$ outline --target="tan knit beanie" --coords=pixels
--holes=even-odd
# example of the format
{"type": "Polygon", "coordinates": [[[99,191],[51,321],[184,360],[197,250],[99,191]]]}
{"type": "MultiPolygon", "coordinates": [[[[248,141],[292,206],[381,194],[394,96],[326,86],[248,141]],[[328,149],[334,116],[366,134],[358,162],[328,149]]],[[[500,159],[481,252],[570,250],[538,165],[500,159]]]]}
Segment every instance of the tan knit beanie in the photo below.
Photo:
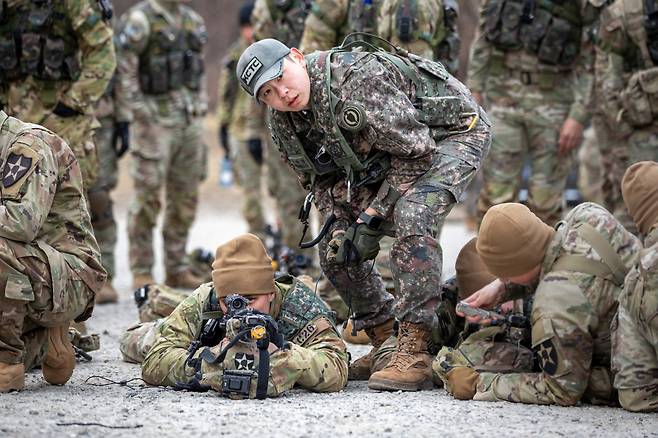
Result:
{"type": "Polygon", "coordinates": [[[477,250],[489,272],[500,278],[507,278],[527,273],[542,262],[547,248],[556,231],[543,222],[524,205],[516,203],[503,203],[489,209],[483,218],[476,245],[477,250]]]}
{"type": "Polygon", "coordinates": [[[658,219],[658,163],[651,161],[644,161],[635,163],[627,169],[621,183],[622,195],[627,208],[634,221],[637,225],[639,230],[642,234],[647,234],[656,223],[658,219]]]}
{"type": "Polygon", "coordinates": [[[260,295],[275,292],[274,273],[271,259],[267,254],[262,242],[258,237],[252,234],[244,234],[218,247],[216,251],[215,259],[212,265],[213,269],[212,274],[213,284],[218,297],[224,297],[232,294],[249,295],[260,295]]]}
{"type": "Polygon", "coordinates": [[[491,274],[477,252],[476,247],[477,238],[473,238],[461,249],[455,263],[456,275],[457,282],[459,289],[459,298],[463,300],[496,279],[496,276],[491,274]]]}

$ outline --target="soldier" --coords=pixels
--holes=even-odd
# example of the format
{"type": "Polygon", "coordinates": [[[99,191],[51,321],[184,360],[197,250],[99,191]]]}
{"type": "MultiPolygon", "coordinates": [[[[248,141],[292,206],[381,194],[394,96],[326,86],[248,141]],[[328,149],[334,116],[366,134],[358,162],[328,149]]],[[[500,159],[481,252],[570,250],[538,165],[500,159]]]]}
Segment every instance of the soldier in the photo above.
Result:
{"type": "MultiPolygon", "coordinates": [[[[276,320],[279,333],[289,342],[288,347],[271,351],[267,396],[276,396],[298,385],[315,392],[334,392],[343,389],[347,382],[347,350],[336,330],[331,312],[304,283],[291,277],[274,281],[271,260],[267,255],[261,241],[255,235],[245,234],[218,247],[213,265],[213,282],[202,285],[173,311],[169,317],[136,328],[138,336],[129,331],[121,341],[122,352],[129,360],[142,362],[142,377],[150,384],[171,386],[196,380],[200,384],[222,393],[222,381],[226,371],[236,369],[246,371],[256,369],[255,355],[239,343],[229,348],[225,359],[218,363],[210,363],[202,358],[195,377],[195,369],[189,366],[188,347],[201,333],[205,320],[222,317],[228,310],[224,298],[237,292],[249,300],[250,309],[269,315],[276,320]]],[[[219,345],[211,347],[213,351],[222,349],[230,339],[226,338],[219,345]]],[[[200,349],[193,358],[206,357],[200,349]]]]}
{"type": "Polygon", "coordinates": [[[62,385],[69,380],[75,365],[75,355],[67,334],[71,320],[83,321],[91,315],[95,295],[102,287],[107,276],[100,262],[100,253],[93,233],[84,193],[81,170],[74,154],[62,139],[43,127],[22,122],[0,110],[0,155],[2,163],[0,218],[0,286],[4,292],[0,297],[0,392],[24,389],[24,372],[41,363],[44,378],[51,384],[62,385]]]}
{"type": "MultiPolygon", "coordinates": [[[[439,292],[441,272],[441,251],[437,237],[445,218],[479,166],[490,142],[488,119],[466,88],[449,74],[441,64],[410,54],[406,57],[381,51],[371,54],[340,49],[304,56],[299,50],[270,39],[255,43],[243,53],[238,63],[237,74],[244,89],[271,108],[271,129],[275,142],[315,198],[315,205],[326,220],[320,250],[321,265],[324,272],[353,311],[355,329],[367,329],[376,348],[390,335],[394,316],[400,321],[397,349],[388,367],[371,375],[369,388],[388,390],[416,390],[431,387],[430,357],[427,353],[427,342],[436,317],[432,306],[422,306],[439,292]],[[397,236],[390,253],[397,300],[385,291],[380,275],[371,262],[379,251],[379,241],[385,233],[397,236]]],[[[370,362],[370,354],[361,361],[370,362]]]]}
{"type": "Polygon", "coordinates": [[[243,204],[242,213],[248,225],[249,232],[264,240],[266,224],[263,211],[261,185],[261,174],[263,159],[262,136],[266,128],[264,107],[260,106],[241,90],[234,72],[240,54],[254,41],[251,21],[253,2],[247,2],[239,10],[240,37],[229,49],[228,53],[222,62],[219,81],[218,101],[219,135],[221,143],[229,142],[228,149],[235,158],[237,178],[243,191],[243,204]]]}
{"type": "Polygon", "coordinates": [[[639,162],[632,165],[625,174],[622,181],[623,198],[640,232],[644,236],[644,247],[636,264],[626,278],[624,288],[619,300],[619,307],[612,331],[612,363],[615,374],[614,385],[619,394],[619,402],[624,409],[641,412],[658,411],[658,383],[655,376],[658,365],[658,272],[656,268],[658,261],[658,162],[639,162]]]}
{"type": "Polygon", "coordinates": [[[573,405],[580,400],[607,404],[615,402],[610,367],[610,326],[617,308],[617,300],[624,283],[624,277],[636,261],[642,244],[608,212],[597,204],[585,203],[573,209],[555,229],[544,223],[525,206],[513,202],[491,207],[483,219],[477,242],[477,251],[490,272],[499,278],[465,300],[474,307],[490,308],[511,298],[533,294],[531,345],[539,360],[540,372],[527,371],[508,373],[485,372],[460,363],[441,362],[445,383],[456,398],[486,401],[504,400],[523,403],[573,405]]]}
{"type": "Polygon", "coordinates": [[[479,220],[492,205],[518,200],[521,170],[528,156],[533,173],[529,182],[527,204],[544,222],[553,225],[562,217],[562,195],[568,174],[572,167],[573,151],[581,142],[583,128],[589,117],[587,110],[592,77],[587,68],[576,68],[579,62],[591,62],[592,57],[582,55],[583,28],[595,20],[601,0],[524,2],[520,0],[487,0],[482,4],[479,34],[472,48],[469,64],[468,85],[480,103],[486,94],[494,127],[492,150],[488,164],[483,168],[484,186],[478,201],[479,220]]]}
{"type": "MultiPolygon", "coordinates": [[[[605,55],[603,62],[597,64],[602,83],[602,105],[609,126],[614,126],[615,139],[629,151],[626,166],[642,160],[658,160],[658,107],[655,103],[658,97],[658,3],[650,0],[618,0],[604,10],[601,19],[600,43],[605,55]]],[[[621,167],[617,173],[619,178],[626,167],[621,167]]]]}
{"type": "Polygon", "coordinates": [[[166,191],[163,233],[165,252],[166,283],[173,287],[194,288],[202,282],[190,272],[185,259],[185,250],[188,233],[195,215],[199,183],[205,174],[204,167],[201,118],[207,110],[203,56],[203,48],[207,40],[207,32],[202,18],[179,0],[144,0],[131,8],[121,18],[119,72],[126,105],[118,110],[131,115],[133,136],[131,168],[135,194],[129,209],[128,227],[130,264],[135,287],[154,282],[152,277],[153,253],[153,229],[161,209],[160,192],[163,187],[166,191]]]}

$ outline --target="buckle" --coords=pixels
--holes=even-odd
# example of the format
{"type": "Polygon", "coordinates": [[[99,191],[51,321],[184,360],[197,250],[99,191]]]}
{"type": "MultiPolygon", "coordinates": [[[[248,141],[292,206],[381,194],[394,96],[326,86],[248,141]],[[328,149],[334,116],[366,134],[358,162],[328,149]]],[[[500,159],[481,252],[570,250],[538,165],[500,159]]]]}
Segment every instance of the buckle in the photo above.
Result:
{"type": "Polygon", "coordinates": [[[251,381],[255,373],[253,371],[231,370],[224,370],[222,378],[222,395],[229,397],[243,397],[248,398],[250,393],[251,381]]]}
{"type": "Polygon", "coordinates": [[[530,72],[522,71],[520,74],[520,78],[521,82],[525,85],[531,85],[532,83],[532,76],[530,72]]]}

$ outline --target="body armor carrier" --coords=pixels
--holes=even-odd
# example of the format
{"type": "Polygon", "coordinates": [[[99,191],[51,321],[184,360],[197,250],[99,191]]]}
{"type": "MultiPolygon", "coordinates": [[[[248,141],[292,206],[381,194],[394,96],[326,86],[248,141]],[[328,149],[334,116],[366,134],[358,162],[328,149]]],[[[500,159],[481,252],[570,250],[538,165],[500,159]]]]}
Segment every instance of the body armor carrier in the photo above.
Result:
{"type": "MultiPolygon", "coordinates": [[[[65,2],[56,0],[31,0],[9,7],[5,5],[0,8],[0,84],[12,81],[21,80],[31,76],[37,79],[49,81],[76,81],[80,73],[80,64],[78,43],[65,9],[65,2]]],[[[100,12],[96,18],[100,19],[100,12]]]]}
{"type": "Polygon", "coordinates": [[[144,12],[150,18],[151,28],[151,34],[147,45],[139,60],[139,77],[141,90],[146,94],[163,94],[185,87],[194,91],[199,90],[201,77],[204,70],[202,54],[203,47],[207,41],[206,32],[200,29],[191,30],[188,23],[192,21],[189,15],[183,10],[183,28],[179,29],[172,27],[153,10],[150,4],[146,4],[144,12]]]}
{"type": "Polygon", "coordinates": [[[299,45],[304,31],[305,20],[311,9],[311,0],[266,0],[274,26],[275,32],[271,37],[280,41],[289,47],[294,47],[299,45]]]}
{"type": "Polygon", "coordinates": [[[498,49],[505,51],[525,49],[528,53],[536,55],[539,61],[552,65],[571,65],[575,60],[580,50],[582,33],[582,21],[577,2],[570,0],[492,0],[484,10],[485,20],[483,31],[486,39],[498,49]]]}

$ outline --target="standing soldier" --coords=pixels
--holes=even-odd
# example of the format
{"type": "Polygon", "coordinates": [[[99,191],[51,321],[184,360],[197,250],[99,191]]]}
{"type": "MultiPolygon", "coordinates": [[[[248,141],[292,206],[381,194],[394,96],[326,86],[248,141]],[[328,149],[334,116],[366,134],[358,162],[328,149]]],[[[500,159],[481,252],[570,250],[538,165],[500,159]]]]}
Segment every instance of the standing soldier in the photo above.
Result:
{"type": "Polygon", "coordinates": [[[479,34],[472,48],[469,65],[468,84],[478,101],[482,103],[484,94],[488,100],[494,129],[491,153],[483,169],[484,185],[478,201],[479,218],[493,205],[518,200],[521,172],[527,156],[531,161],[532,175],[528,185],[528,207],[547,224],[555,224],[562,215],[562,195],[572,163],[573,151],[581,142],[583,126],[588,120],[587,106],[591,84],[591,75],[587,68],[575,69],[579,61],[591,61],[591,57],[582,55],[583,28],[596,19],[597,9],[591,4],[600,5],[603,0],[584,0],[565,2],[554,0],[538,2],[488,0],[482,5],[479,34]]]}
{"type": "Polygon", "coordinates": [[[195,215],[200,180],[205,175],[204,168],[201,118],[207,110],[203,56],[203,48],[207,40],[207,32],[202,18],[179,0],[144,0],[131,8],[121,18],[119,70],[126,107],[118,109],[132,114],[133,122],[132,169],[135,195],[129,210],[128,227],[130,264],[135,288],[154,282],[152,276],[153,254],[153,229],[161,209],[160,192],[164,188],[166,192],[163,232],[165,251],[166,284],[173,287],[194,288],[202,282],[190,272],[185,256],[187,236],[195,215]]]}

